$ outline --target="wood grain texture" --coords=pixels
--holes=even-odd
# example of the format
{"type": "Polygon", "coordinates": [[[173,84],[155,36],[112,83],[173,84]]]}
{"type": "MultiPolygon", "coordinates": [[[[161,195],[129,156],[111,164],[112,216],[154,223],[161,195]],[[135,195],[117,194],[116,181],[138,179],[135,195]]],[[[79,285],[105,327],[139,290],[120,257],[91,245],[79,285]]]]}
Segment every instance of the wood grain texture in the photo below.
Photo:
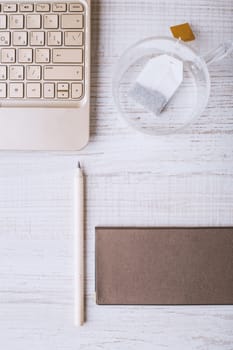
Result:
{"type": "Polygon", "coordinates": [[[94,227],[98,225],[152,226],[159,225],[233,225],[233,68],[233,55],[223,62],[211,66],[212,92],[208,107],[203,116],[190,128],[175,136],[150,138],[136,133],[125,125],[118,116],[112,100],[111,81],[115,63],[124,50],[137,40],[154,35],[170,35],[169,26],[186,21],[191,23],[197,37],[195,47],[201,54],[225,40],[233,38],[233,0],[175,0],[156,1],[152,0],[92,0],[92,96],[91,139],[89,146],[78,154],[24,154],[2,153],[0,157],[0,345],[3,350],[52,350],[83,350],[158,349],[233,350],[233,307],[100,307],[94,303],[94,227]],[[73,174],[78,158],[85,165],[86,179],[86,245],[87,269],[86,274],[87,324],[81,329],[74,329],[73,324],[73,234],[72,230],[73,200],[73,174]]]}

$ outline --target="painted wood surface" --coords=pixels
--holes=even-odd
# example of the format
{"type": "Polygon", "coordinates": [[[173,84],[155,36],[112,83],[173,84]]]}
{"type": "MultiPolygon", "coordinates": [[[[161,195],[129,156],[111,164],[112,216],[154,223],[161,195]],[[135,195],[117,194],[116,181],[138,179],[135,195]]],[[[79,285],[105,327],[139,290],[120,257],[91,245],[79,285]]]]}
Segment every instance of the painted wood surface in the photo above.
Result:
{"type": "Polygon", "coordinates": [[[195,0],[191,1],[179,0],[92,0],[92,90],[91,137],[89,146],[78,154],[27,154],[1,153],[0,158],[0,348],[6,350],[78,350],[113,350],[158,349],[233,350],[233,306],[173,307],[100,307],[95,304],[94,287],[94,228],[98,225],[150,226],[163,225],[233,225],[233,56],[211,66],[212,91],[208,108],[200,119],[188,129],[177,135],[151,138],[138,134],[129,128],[118,116],[113,103],[111,88],[114,66],[122,52],[135,41],[152,35],[170,35],[169,26],[187,21],[191,23],[197,37],[194,47],[202,54],[225,40],[233,38],[233,0],[195,0]],[[83,162],[86,174],[86,282],[87,322],[84,328],[78,329],[73,328],[73,174],[78,159],[83,162]]]}

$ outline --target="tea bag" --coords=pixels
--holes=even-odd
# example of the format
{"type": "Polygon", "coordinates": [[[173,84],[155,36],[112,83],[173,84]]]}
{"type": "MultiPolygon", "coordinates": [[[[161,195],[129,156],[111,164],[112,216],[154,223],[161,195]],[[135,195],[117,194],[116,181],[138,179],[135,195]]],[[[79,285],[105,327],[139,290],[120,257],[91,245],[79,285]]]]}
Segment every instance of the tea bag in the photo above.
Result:
{"type": "Polygon", "coordinates": [[[137,78],[134,84],[129,93],[130,97],[137,103],[138,103],[142,106],[147,110],[155,114],[155,115],[159,115],[180,86],[183,80],[183,62],[172,56],[165,54],[150,59],[144,68],[137,78]]]}

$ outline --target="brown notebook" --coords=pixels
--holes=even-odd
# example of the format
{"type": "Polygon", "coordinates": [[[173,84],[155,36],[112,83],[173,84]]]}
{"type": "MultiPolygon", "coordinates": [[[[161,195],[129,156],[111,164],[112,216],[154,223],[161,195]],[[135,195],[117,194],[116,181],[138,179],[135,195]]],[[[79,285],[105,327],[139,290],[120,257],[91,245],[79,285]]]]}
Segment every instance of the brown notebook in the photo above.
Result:
{"type": "Polygon", "coordinates": [[[233,304],[233,228],[111,228],[96,228],[96,291],[97,303],[101,305],[152,305],[233,304]]]}

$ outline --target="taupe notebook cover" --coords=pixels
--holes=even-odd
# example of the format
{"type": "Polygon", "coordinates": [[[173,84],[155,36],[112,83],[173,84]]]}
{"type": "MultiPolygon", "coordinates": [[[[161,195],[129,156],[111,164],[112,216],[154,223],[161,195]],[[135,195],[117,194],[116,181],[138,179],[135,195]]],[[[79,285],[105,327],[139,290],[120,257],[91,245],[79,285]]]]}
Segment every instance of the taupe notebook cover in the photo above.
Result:
{"type": "Polygon", "coordinates": [[[121,305],[168,305],[191,304],[233,304],[233,228],[175,228],[96,228],[96,295],[98,304],[106,305],[110,304],[121,305]]]}

